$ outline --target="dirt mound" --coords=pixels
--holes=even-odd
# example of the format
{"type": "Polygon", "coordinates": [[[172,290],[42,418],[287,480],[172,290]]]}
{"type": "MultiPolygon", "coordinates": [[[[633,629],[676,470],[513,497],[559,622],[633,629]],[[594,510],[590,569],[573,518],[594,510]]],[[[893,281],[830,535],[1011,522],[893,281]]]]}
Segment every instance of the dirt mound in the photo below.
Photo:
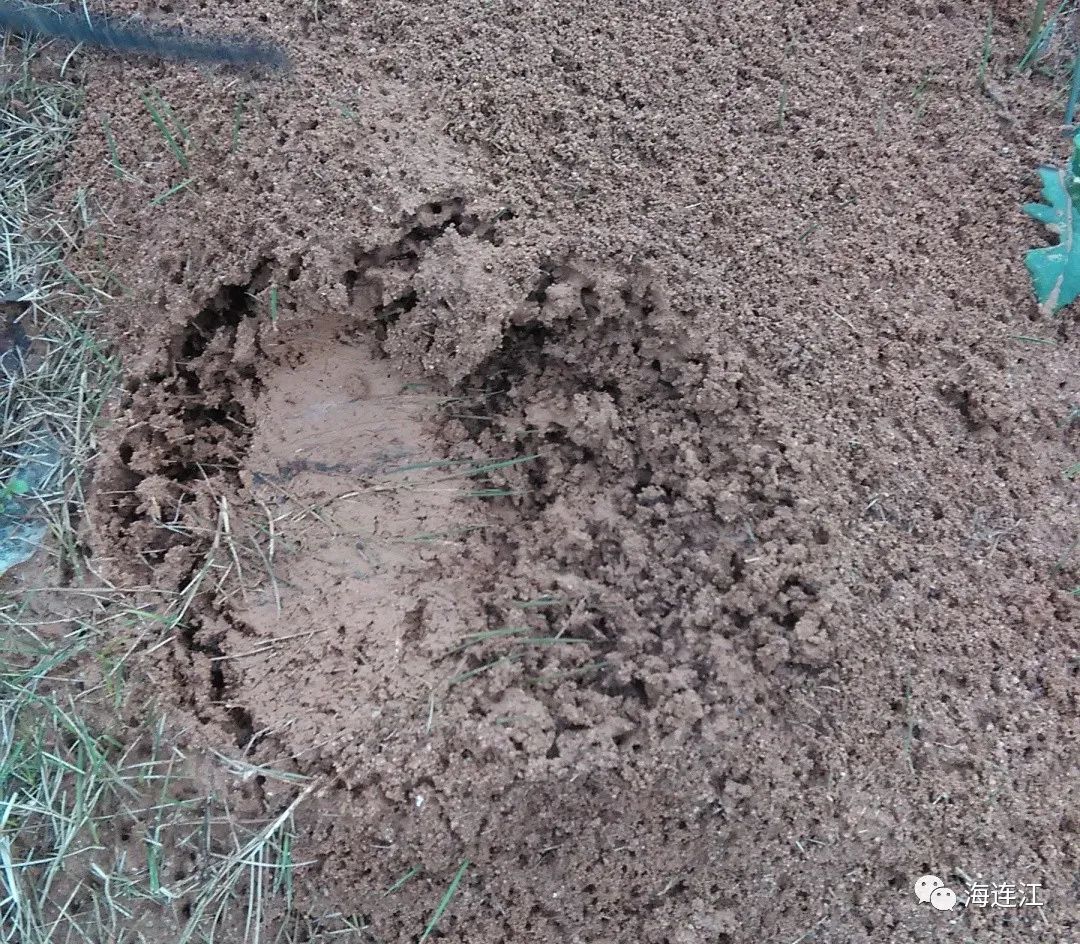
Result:
{"type": "Polygon", "coordinates": [[[379,941],[416,936],[463,858],[472,862],[442,930],[468,941],[1004,940],[1075,932],[1077,673],[1075,487],[1060,474],[1076,457],[1074,323],[1039,320],[1019,260],[1038,232],[1018,215],[1039,161],[1055,156],[1056,91],[1047,80],[1003,78],[1024,49],[1023,11],[994,17],[993,96],[975,82],[985,15],[952,4],[842,5],[390,2],[237,4],[196,13],[201,26],[254,27],[286,37],[296,74],[273,82],[99,60],[91,68],[87,119],[69,177],[93,185],[106,261],[129,290],[108,325],[129,375],[98,472],[87,536],[101,567],[131,582],[192,596],[186,624],[146,662],[164,705],[196,722],[197,741],[326,779],[326,790],[306,809],[304,909],[361,915],[379,941]],[[940,914],[918,904],[911,887],[927,871],[958,887],[973,880],[1039,884],[1045,906],[940,914]],[[185,128],[186,168],[168,152],[137,95],[151,81],[185,128]],[[418,876],[389,896],[382,892],[418,866],[418,876]],[[106,116],[122,172],[110,165],[106,116]]]}

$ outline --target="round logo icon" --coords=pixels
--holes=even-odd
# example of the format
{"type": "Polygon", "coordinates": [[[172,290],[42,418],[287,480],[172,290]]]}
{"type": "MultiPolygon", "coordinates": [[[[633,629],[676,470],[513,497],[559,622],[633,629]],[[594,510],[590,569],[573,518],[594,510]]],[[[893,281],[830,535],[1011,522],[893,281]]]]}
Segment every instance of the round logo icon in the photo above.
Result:
{"type": "Polygon", "coordinates": [[[915,882],[915,894],[921,903],[927,903],[931,901],[931,897],[936,890],[943,888],[944,883],[941,879],[934,875],[924,875],[915,882]]]}
{"type": "Polygon", "coordinates": [[[940,911],[946,911],[950,910],[955,906],[957,899],[956,894],[950,889],[946,887],[937,887],[931,894],[929,899],[931,906],[940,911]]]}

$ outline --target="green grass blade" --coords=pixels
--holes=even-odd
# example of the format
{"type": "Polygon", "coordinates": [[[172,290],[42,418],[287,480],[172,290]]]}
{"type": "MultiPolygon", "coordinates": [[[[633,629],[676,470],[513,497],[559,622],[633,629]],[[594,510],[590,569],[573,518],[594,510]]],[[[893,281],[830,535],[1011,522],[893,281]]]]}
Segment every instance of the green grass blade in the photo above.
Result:
{"type": "Polygon", "coordinates": [[[421,869],[419,866],[415,866],[410,869],[383,892],[383,897],[387,897],[399,890],[413,878],[420,873],[421,869]]]}
{"type": "Polygon", "coordinates": [[[1066,110],[1064,123],[1070,133],[1074,120],[1077,107],[1080,102],[1080,54],[1078,54],[1074,61],[1071,78],[1069,95],[1066,110]]]}
{"type": "Polygon", "coordinates": [[[155,197],[150,201],[150,205],[157,206],[165,202],[173,196],[189,187],[194,182],[194,178],[187,178],[155,197]]]}
{"type": "Polygon", "coordinates": [[[1029,33],[1029,45],[1023,57],[1017,67],[1017,71],[1023,72],[1034,60],[1054,29],[1057,20],[1064,10],[1068,0],[1063,0],[1054,13],[1048,18],[1040,30],[1037,24],[1042,22],[1042,18],[1046,7],[1046,0],[1039,0],[1029,33]]]}
{"type": "Polygon", "coordinates": [[[127,176],[119,158],[118,149],[107,116],[102,117],[102,124],[110,159],[110,164],[117,179],[122,180],[127,176]]]}
{"type": "Polygon", "coordinates": [[[978,86],[985,87],[985,81],[991,54],[992,46],[993,10],[991,9],[988,15],[986,28],[984,34],[980,59],[977,77],[978,86]]]}
{"type": "Polygon", "coordinates": [[[169,150],[184,170],[190,170],[188,158],[182,147],[168,127],[160,111],[147,93],[140,91],[140,96],[154,123],[163,137],[169,150]]]}
{"type": "Polygon", "coordinates": [[[468,859],[464,859],[458,869],[447,890],[440,901],[419,940],[418,944],[424,944],[432,933],[448,907],[470,863],[468,859]]]}

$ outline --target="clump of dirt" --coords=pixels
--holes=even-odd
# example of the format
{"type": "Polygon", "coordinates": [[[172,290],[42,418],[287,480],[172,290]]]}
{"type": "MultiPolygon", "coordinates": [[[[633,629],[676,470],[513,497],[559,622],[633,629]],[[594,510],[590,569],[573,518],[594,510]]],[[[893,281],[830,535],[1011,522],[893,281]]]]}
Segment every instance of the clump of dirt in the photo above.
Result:
{"type": "Polygon", "coordinates": [[[144,661],[166,707],[193,723],[198,742],[324,779],[322,794],[301,810],[307,874],[299,908],[361,915],[377,940],[417,935],[462,859],[472,862],[441,930],[459,940],[960,940],[1075,933],[1077,671],[1076,488],[1060,474],[1076,458],[1074,321],[1039,319],[1019,257],[1039,237],[1017,206],[1037,186],[1034,165],[1056,155],[1056,85],[1008,75],[1028,28],[1019,4],[994,16],[993,96],[976,84],[984,12],[922,0],[898,6],[476,4],[409,0],[366,7],[243,2],[198,13],[205,26],[253,26],[287,37],[296,74],[275,82],[93,60],[87,118],[69,173],[100,205],[105,256],[130,289],[106,326],[128,361],[127,390],[97,472],[87,540],[112,576],[192,596],[183,631],[144,661]],[[1044,906],[941,914],[918,904],[911,887],[927,871],[958,888],[974,880],[1038,884],[1044,906]],[[157,140],[137,90],[151,81],[185,124],[187,169],[157,140]],[[105,115],[132,179],[116,180],[99,119],[105,115]]]}

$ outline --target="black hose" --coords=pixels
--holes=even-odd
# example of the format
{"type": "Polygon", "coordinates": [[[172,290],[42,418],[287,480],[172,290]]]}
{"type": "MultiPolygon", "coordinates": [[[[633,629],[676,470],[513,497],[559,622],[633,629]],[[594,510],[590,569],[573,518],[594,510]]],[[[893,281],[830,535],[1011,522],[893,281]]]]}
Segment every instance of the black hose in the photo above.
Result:
{"type": "Polygon", "coordinates": [[[0,0],[0,28],[24,35],[37,34],[48,37],[93,45],[113,52],[236,66],[261,66],[279,71],[287,67],[287,57],[277,46],[243,40],[191,37],[165,30],[151,30],[134,25],[115,26],[102,18],[28,3],[21,0],[0,0]]]}

